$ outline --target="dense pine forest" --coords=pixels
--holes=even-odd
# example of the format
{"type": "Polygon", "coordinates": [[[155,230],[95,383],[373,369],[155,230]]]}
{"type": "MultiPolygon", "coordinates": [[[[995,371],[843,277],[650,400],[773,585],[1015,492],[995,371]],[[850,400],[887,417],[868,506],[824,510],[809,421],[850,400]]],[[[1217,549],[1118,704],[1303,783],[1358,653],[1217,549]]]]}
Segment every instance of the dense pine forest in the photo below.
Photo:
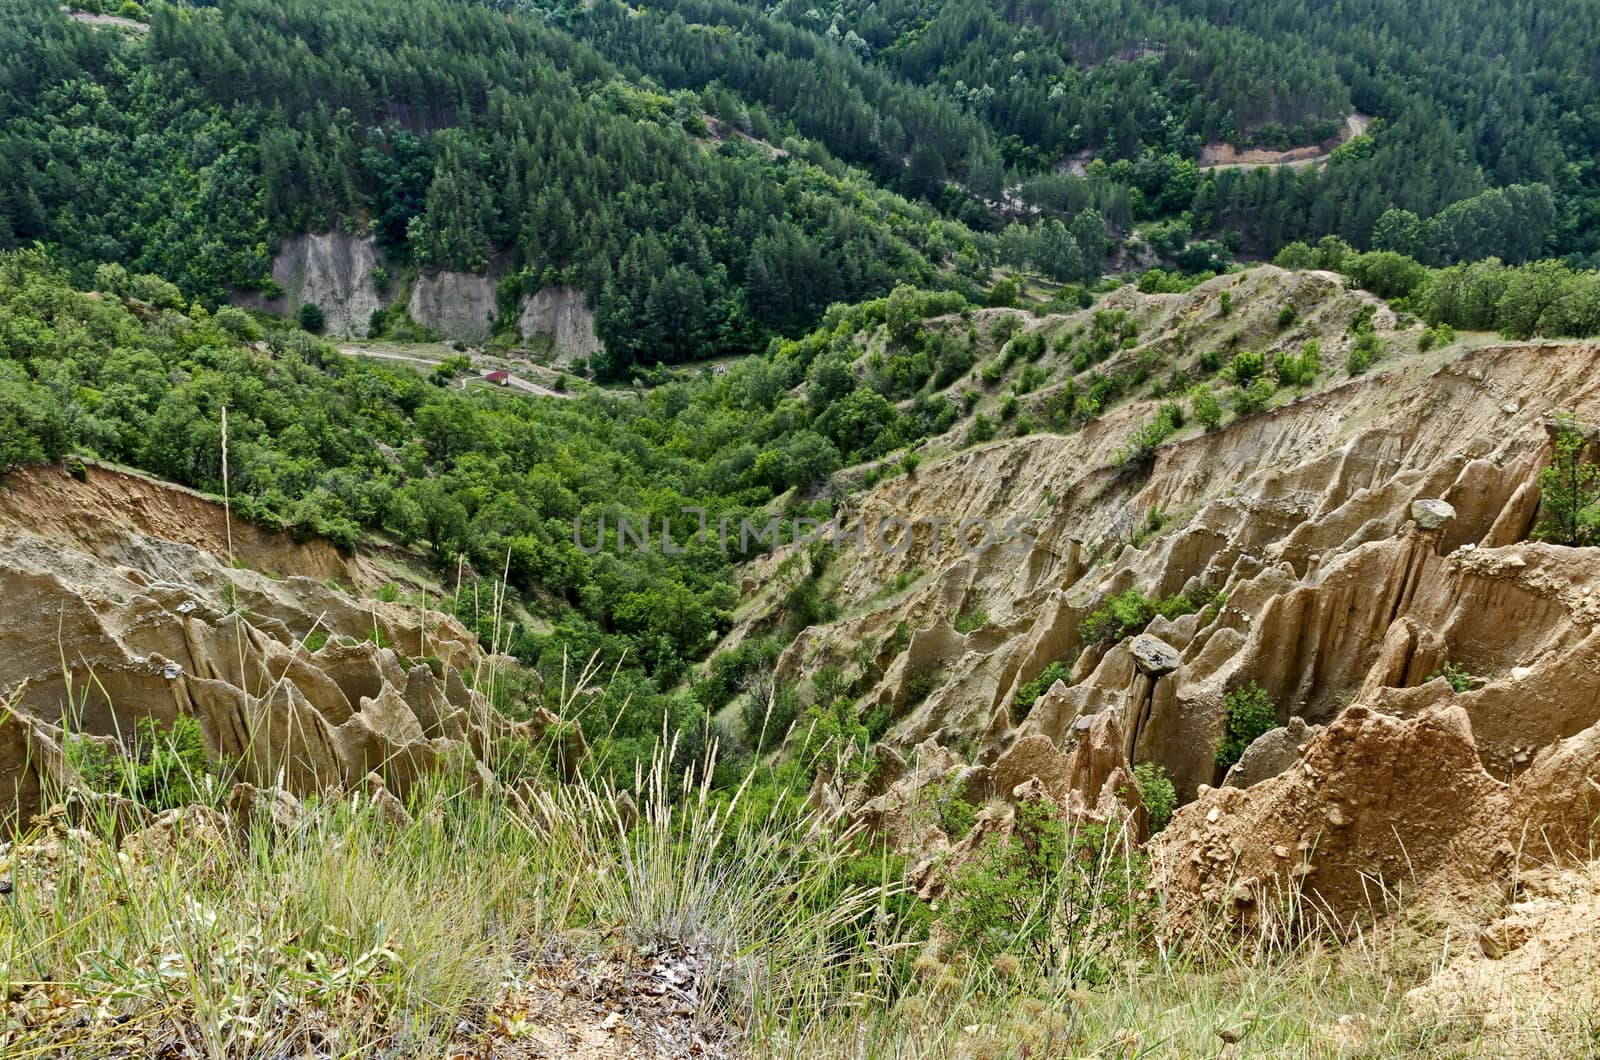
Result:
{"type": "Polygon", "coordinates": [[[1133,245],[1191,273],[1334,234],[1359,249],[1397,250],[1431,266],[1496,257],[1512,264],[1555,256],[1585,266],[1600,252],[1600,125],[1593,4],[1536,9],[1492,1],[1420,14],[1378,2],[1359,12],[1298,3],[1126,5],[915,3],[761,8],[734,0],[682,0],[651,7],[355,0],[124,5],[147,29],[110,29],[70,19],[52,0],[18,0],[0,14],[0,248],[46,244],[81,283],[103,262],[163,276],[208,305],[264,286],[279,237],[337,227],[375,234],[388,253],[419,268],[494,269],[512,295],[554,280],[577,283],[598,312],[605,375],[624,378],[635,365],[762,350],[771,336],[804,332],[829,304],[882,296],[898,281],[979,293],[995,265],[1032,268],[1057,281],[1092,283],[1118,248],[1133,245]],[[1198,152],[1208,142],[1281,148],[1327,141],[1357,111],[1374,119],[1321,166],[1201,169],[1198,152]]]}

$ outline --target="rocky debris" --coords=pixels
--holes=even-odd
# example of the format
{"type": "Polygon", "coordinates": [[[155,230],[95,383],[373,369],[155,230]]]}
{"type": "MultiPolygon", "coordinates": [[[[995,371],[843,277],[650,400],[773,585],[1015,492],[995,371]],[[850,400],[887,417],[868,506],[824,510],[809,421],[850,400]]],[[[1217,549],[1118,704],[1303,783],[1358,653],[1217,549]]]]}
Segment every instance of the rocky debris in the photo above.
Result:
{"type": "Polygon", "coordinates": [[[84,876],[93,859],[103,856],[105,841],[91,831],[80,827],[58,826],[45,822],[46,827],[36,828],[15,843],[0,843],[0,879],[15,888],[24,887],[39,891],[40,908],[48,908],[48,895],[64,882],[70,884],[84,876]]]}
{"type": "Polygon", "coordinates": [[[1230,768],[1223,781],[1224,787],[1247,787],[1283,773],[1297,764],[1306,745],[1322,732],[1323,726],[1309,725],[1300,717],[1291,717],[1286,725],[1269,730],[1250,744],[1238,761],[1230,768]]]}
{"type": "Polygon", "coordinates": [[[1477,1026],[1482,1032],[1474,1044],[1488,1056],[1554,1055],[1538,1043],[1550,1043],[1565,1031],[1574,1044],[1593,1035],[1579,1014],[1591,1012],[1600,1004],[1600,929],[1600,862],[1579,866],[1526,872],[1519,877],[1517,893],[1506,909],[1477,930],[1475,944],[1450,946],[1448,961],[1423,984],[1405,993],[1405,1005],[1419,1019],[1477,1026]]]}
{"type": "Polygon", "coordinates": [[[1176,649],[1161,639],[1148,634],[1140,634],[1131,641],[1129,649],[1137,666],[1141,672],[1151,677],[1160,677],[1175,671],[1181,666],[1181,657],[1176,649]]]}
{"type": "Polygon", "coordinates": [[[412,818],[402,802],[387,789],[381,776],[376,773],[370,773],[363,779],[362,790],[366,800],[375,810],[380,820],[392,827],[402,827],[412,823],[412,818]]]}
{"type": "Polygon", "coordinates": [[[265,826],[272,834],[281,835],[292,833],[306,822],[306,810],[300,800],[288,792],[278,788],[260,788],[245,782],[238,782],[232,788],[225,803],[225,808],[237,835],[248,837],[258,825],[265,826]]]}
{"type": "Polygon", "coordinates": [[[229,818],[216,810],[206,806],[190,805],[164,811],[143,828],[126,836],[119,849],[127,862],[137,867],[163,871],[180,862],[186,874],[196,877],[219,871],[229,859],[233,843],[229,818]]]}
{"type": "Polygon", "coordinates": [[[1556,741],[1541,750],[1529,767],[1512,781],[1513,822],[1524,861],[1546,863],[1593,857],[1597,825],[1600,821],[1600,723],[1573,735],[1556,741]]]}
{"type": "Polygon", "coordinates": [[[1248,788],[1219,788],[1181,809],[1151,846],[1174,926],[1252,923],[1267,915],[1285,915],[1305,925],[1342,929],[1353,920],[1381,913],[1396,896],[1426,886],[1442,899],[1470,907],[1491,905],[1513,857],[1507,787],[1486,774],[1479,761],[1466,712],[1457,706],[1434,710],[1412,719],[1398,719],[1354,705],[1311,741],[1297,767],[1248,788]]]}
{"type": "Polygon", "coordinates": [[[1436,530],[1457,516],[1453,506],[1441,499],[1420,499],[1412,502],[1410,509],[1411,517],[1422,530],[1429,531],[1436,530]]]}
{"type": "MultiPolygon", "coordinates": [[[[1208,789],[1180,812],[1151,845],[1176,926],[1250,923],[1267,910],[1293,908],[1300,919],[1340,930],[1363,918],[1387,912],[1398,901],[1418,896],[1448,923],[1500,908],[1509,887],[1521,875],[1592,856],[1595,820],[1600,820],[1600,723],[1548,747],[1510,784],[1497,781],[1482,768],[1465,708],[1448,702],[1402,719],[1356,704],[1308,742],[1300,758],[1281,773],[1245,788],[1208,789]]],[[[1489,932],[1479,944],[1491,956],[1515,946],[1503,933],[1489,932]]]]}
{"type": "Polygon", "coordinates": [[[536,961],[505,976],[503,997],[479,1025],[458,1027],[464,1045],[472,1045],[471,1056],[509,1027],[516,1027],[516,1041],[505,1044],[530,1047],[530,1051],[504,1054],[571,1057],[575,1060],[657,1060],[694,1057],[709,1060],[740,1055],[731,1030],[706,1004],[716,961],[704,947],[665,943],[639,950],[619,949],[600,954],[560,949],[546,952],[536,961]]]}

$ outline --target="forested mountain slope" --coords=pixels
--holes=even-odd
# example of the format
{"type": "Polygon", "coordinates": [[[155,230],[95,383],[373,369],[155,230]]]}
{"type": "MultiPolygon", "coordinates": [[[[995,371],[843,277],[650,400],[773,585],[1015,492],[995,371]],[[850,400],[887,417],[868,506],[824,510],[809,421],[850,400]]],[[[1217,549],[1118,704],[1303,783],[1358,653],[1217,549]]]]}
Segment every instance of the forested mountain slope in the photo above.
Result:
{"type": "Polygon", "coordinates": [[[615,358],[669,359],[759,347],[764,328],[792,329],[812,320],[828,303],[884,293],[898,279],[929,280],[936,260],[970,238],[931,211],[878,191],[837,165],[824,169],[744,143],[702,144],[682,127],[700,123],[700,106],[628,83],[587,46],[530,18],[508,18],[478,7],[441,2],[231,3],[220,8],[156,7],[147,35],[121,35],[69,22],[49,0],[9,5],[3,17],[6,181],[0,193],[0,244],[42,240],[59,246],[83,279],[96,261],[118,261],[175,279],[187,294],[215,303],[229,289],[263,284],[274,235],[338,224],[372,227],[382,244],[420,265],[475,270],[502,256],[537,279],[550,268],[577,280],[600,305],[600,329],[615,358]]]}
{"type": "Polygon", "coordinates": [[[279,237],[337,226],[374,233],[387,255],[408,268],[494,271],[505,316],[520,295],[552,283],[576,283],[596,309],[604,375],[627,376],[633,365],[763,349],[770,335],[803,332],[830,303],[883,295],[897,280],[977,291],[995,265],[1029,266],[1060,281],[1093,282],[1107,246],[1125,240],[1193,272],[1329,234],[1439,264],[1497,256],[1511,262],[1595,254],[1599,126],[1594,5],[1575,1],[1537,9],[1491,0],[1422,17],[1378,3],[1360,12],[1303,5],[958,3],[756,7],[733,0],[681,0],[634,11],[610,1],[545,9],[522,3],[226,0],[216,4],[151,4],[144,33],[74,20],[49,0],[17,0],[0,13],[0,249],[40,241],[57,249],[80,283],[108,260],[167,277],[209,304],[265,285],[279,237]],[[1281,146],[1323,140],[1355,109],[1376,119],[1321,167],[1200,171],[1199,150],[1210,140],[1281,146]]]}

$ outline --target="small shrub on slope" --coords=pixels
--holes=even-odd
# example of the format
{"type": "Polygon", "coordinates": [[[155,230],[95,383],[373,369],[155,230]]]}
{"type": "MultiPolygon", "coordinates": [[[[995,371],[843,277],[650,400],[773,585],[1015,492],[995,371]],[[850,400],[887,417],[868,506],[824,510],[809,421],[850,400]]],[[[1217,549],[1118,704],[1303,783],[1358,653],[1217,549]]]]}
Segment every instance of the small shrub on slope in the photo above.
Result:
{"type": "Polygon", "coordinates": [[[1105,982],[1118,966],[1136,957],[1149,905],[1146,862],[1125,840],[1125,834],[1114,826],[1067,822],[1049,801],[1027,801],[1018,806],[1015,828],[1010,835],[991,835],[973,860],[959,868],[952,879],[941,916],[956,948],[985,965],[1004,953],[1036,963],[1047,971],[1090,984],[1105,982]]]}
{"type": "Polygon", "coordinates": [[[1155,763],[1145,762],[1134,766],[1133,771],[1140,797],[1147,810],[1149,831],[1152,835],[1162,830],[1170,820],[1177,806],[1175,786],[1165,768],[1155,763]]]}
{"type": "Polygon", "coordinates": [[[1252,681],[1249,685],[1231,691],[1225,696],[1226,719],[1226,733],[1215,754],[1215,762],[1225,770],[1237,762],[1251,743],[1264,733],[1278,726],[1276,707],[1256,682],[1252,681]]]}

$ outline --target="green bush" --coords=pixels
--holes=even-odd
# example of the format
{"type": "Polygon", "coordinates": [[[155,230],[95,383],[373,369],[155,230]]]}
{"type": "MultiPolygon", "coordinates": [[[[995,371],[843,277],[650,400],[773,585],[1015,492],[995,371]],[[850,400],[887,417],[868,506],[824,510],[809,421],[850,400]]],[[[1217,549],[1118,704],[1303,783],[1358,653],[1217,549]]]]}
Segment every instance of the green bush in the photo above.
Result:
{"type": "Polygon", "coordinates": [[[1139,466],[1153,462],[1158,446],[1182,426],[1183,414],[1181,406],[1175,402],[1166,402],[1161,405],[1155,418],[1149,422],[1133,429],[1116,455],[1117,462],[1139,466]]]}
{"type": "Polygon", "coordinates": [[[1350,377],[1364,373],[1375,361],[1382,348],[1374,333],[1368,330],[1358,332],[1357,341],[1347,356],[1346,369],[1350,377]]]}
{"type": "Polygon", "coordinates": [[[769,694],[748,696],[741,705],[741,717],[745,732],[758,751],[764,752],[779,746],[787,735],[799,713],[799,695],[792,686],[775,686],[769,694]]]}
{"type": "Polygon", "coordinates": [[[1156,604],[1136,588],[1110,596],[1103,605],[1085,617],[1080,626],[1080,632],[1086,642],[1115,642],[1134,635],[1143,630],[1156,613],[1156,604]]]}
{"type": "Polygon", "coordinates": [[[964,795],[964,779],[958,771],[944,781],[932,787],[934,803],[933,807],[935,823],[952,841],[958,841],[969,833],[976,820],[978,807],[967,801],[964,795]]]}
{"type": "Polygon", "coordinates": [[[1222,421],[1223,409],[1213,390],[1208,385],[1200,384],[1190,393],[1190,408],[1192,416],[1208,431],[1217,428],[1222,421]]]}
{"type": "Polygon", "coordinates": [[[214,323],[233,336],[241,340],[253,342],[261,339],[261,329],[254,319],[242,309],[229,305],[218,306],[213,316],[214,323]]]}
{"type": "Polygon", "coordinates": [[[1229,366],[1229,374],[1233,382],[1242,387],[1249,387],[1265,371],[1265,359],[1262,353],[1252,351],[1242,351],[1235,356],[1229,366]]]}
{"type": "Polygon", "coordinates": [[[1482,680],[1462,666],[1447,660],[1440,669],[1428,675],[1426,681],[1432,681],[1442,677],[1446,680],[1453,692],[1460,693],[1468,691],[1480,684],[1482,680]]]}
{"type": "Polygon", "coordinates": [[[1263,376],[1247,387],[1239,387],[1230,394],[1230,403],[1235,415],[1241,417],[1261,411],[1267,407],[1276,389],[1272,380],[1263,376]]]}
{"type": "Polygon", "coordinates": [[[1279,385],[1287,387],[1309,387],[1315,380],[1321,369],[1321,345],[1317,340],[1311,340],[1304,344],[1299,354],[1281,353],[1274,359],[1273,368],[1279,385]]]}
{"type": "Polygon", "coordinates": [[[952,623],[954,629],[959,633],[966,634],[973,632],[986,624],[989,617],[987,612],[980,610],[971,612],[965,612],[957,616],[952,623]]]}
{"type": "Polygon", "coordinates": [[[956,870],[939,916],[955,948],[982,965],[1003,953],[1037,963],[1044,972],[1091,985],[1105,982],[1117,968],[1136,958],[1145,936],[1151,907],[1147,861],[1124,842],[1120,833],[1103,825],[1079,823],[1070,826],[1049,801],[1028,801],[1017,807],[1015,829],[1010,835],[991,834],[973,859],[956,870]]]}
{"type": "Polygon", "coordinates": [[[220,783],[225,772],[208,758],[200,725],[195,718],[186,715],[177,717],[170,728],[164,730],[154,718],[145,717],[138,720],[130,753],[125,757],[88,738],[76,735],[68,737],[65,752],[70,763],[92,790],[124,796],[157,813],[198,802],[211,791],[221,790],[219,783],[207,784],[207,778],[220,783]]]}
{"type": "Polygon", "coordinates": [[[1165,768],[1155,763],[1145,762],[1134,766],[1133,771],[1139,794],[1148,812],[1148,830],[1152,835],[1162,830],[1170,820],[1177,806],[1175,786],[1165,768]]]}
{"type": "Polygon", "coordinates": [[[978,414],[969,428],[967,436],[967,444],[976,444],[992,440],[996,432],[995,424],[983,414],[978,414]]]}
{"type": "Polygon", "coordinates": [[[297,322],[302,329],[311,333],[321,333],[325,327],[325,317],[323,312],[317,304],[308,301],[301,304],[297,312],[296,318],[297,322]]]}
{"type": "Polygon", "coordinates": [[[987,299],[989,307],[1013,307],[1018,304],[1019,296],[1018,284],[1013,280],[1008,278],[1003,278],[995,282],[988,293],[987,299]]]}
{"type": "Polygon", "coordinates": [[[1575,547],[1592,545],[1600,541],[1600,465],[1585,459],[1586,431],[1570,413],[1562,413],[1557,418],[1551,463],[1539,473],[1540,497],[1540,518],[1533,535],[1537,539],[1575,547]]]}
{"type": "Polygon", "coordinates": [[[1018,723],[1025,719],[1040,698],[1058,681],[1070,683],[1072,667],[1072,662],[1067,660],[1056,660],[1047,665],[1037,677],[1021,686],[1014,698],[1012,714],[1014,720],[1018,723]]]}
{"type": "Polygon", "coordinates": [[[1249,685],[1234,689],[1225,696],[1226,724],[1225,736],[1215,752],[1215,762],[1225,770],[1234,765],[1254,740],[1279,725],[1276,706],[1256,682],[1251,681],[1249,685]]]}

